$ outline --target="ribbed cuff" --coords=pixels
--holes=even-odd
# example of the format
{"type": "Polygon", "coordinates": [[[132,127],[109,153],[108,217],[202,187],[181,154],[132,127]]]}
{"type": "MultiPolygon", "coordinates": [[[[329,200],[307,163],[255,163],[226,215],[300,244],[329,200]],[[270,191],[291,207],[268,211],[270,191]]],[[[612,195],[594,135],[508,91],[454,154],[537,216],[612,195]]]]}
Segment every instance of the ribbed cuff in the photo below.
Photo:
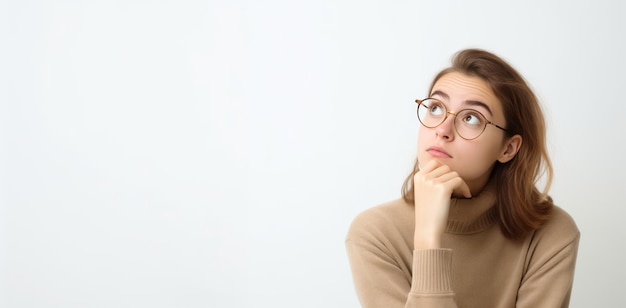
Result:
{"type": "Polygon", "coordinates": [[[413,259],[413,273],[411,291],[415,293],[452,293],[451,279],[452,275],[452,249],[426,249],[424,250],[414,250],[413,259]]]}

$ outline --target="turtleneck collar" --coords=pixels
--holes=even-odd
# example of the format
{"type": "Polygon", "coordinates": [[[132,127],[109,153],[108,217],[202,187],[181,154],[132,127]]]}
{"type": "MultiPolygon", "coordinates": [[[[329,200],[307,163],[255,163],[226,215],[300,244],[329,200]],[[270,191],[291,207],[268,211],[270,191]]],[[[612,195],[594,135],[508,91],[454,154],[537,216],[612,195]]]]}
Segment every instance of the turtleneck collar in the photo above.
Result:
{"type": "Polygon", "coordinates": [[[454,234],[469,234],[481,232],[494,224],[497,220],[497,210],[495,206],[496,200],[496,184],[490,181],[476,197],[468,199],[452,198],[451,201],[446,232],[454,234]]]}

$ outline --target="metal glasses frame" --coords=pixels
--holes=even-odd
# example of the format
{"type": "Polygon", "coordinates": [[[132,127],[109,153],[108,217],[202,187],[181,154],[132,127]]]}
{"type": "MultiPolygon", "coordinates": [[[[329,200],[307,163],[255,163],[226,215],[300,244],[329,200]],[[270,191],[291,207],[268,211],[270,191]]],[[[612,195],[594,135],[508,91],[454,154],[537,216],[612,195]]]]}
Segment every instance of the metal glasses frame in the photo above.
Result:
{"type": "Polygon", "coordinates": [[[419,108],[424,101],[430,100],[437,101],[441,101],[434,98],[429,97],[424,99],[417,99],[414,101],[418,104],[416,114],[420,123],[424,126],[429,128],[433,128],[437,127],[443,123],[447,119],[449,115],[453,115],[455,117],[460,113],[466,110],[471,110],[477,113],[485,120],[485,124],[482,130],[476,137],[472,138],[466,138],[459,134],[458,130],[456,126],[456,121],[454,125],[455,130],[460,137],[467,140],[472,140],[477,138],[481,136],[485,130],[488,124],[500,129],[508,133],[510,132],[507,129],[494,123],[490,121],[480,112],[476,110],[468,109],[463,109],[456,112],[448,111],[447,108],[443,102],[441,104],[443,107],[446,114],[441,121],[441,122],[433,126],[429,126],[423,123],[421,118],[419,116],[419,108]]]}

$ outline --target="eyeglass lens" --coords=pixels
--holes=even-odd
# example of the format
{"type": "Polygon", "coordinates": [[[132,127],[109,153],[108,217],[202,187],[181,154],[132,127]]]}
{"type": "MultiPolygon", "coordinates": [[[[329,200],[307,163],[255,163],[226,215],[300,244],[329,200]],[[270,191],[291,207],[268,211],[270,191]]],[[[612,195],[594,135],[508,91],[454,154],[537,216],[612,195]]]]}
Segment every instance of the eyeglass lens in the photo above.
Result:
{"type": "Polygon", "coordinates": [[[454,125],[457,133],[464,139],[474,139],[481,135],[487,125],[487,121],[481,113],[472,109],[465,109],[455,113],[448,112],[445,106],[442,102],[435,99],[425,99],[418,106],[417,115],[420,122],[425,126],[431,128],[437,127],[444,122],[449,115],[455,116],[454,125]]]}

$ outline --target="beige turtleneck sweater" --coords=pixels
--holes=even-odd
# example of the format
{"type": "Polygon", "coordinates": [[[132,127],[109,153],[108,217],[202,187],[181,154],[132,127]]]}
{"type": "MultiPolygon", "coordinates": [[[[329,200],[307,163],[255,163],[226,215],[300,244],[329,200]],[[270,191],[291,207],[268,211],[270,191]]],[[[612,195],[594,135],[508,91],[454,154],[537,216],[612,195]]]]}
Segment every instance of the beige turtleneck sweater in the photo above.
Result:
{"type": "Polygon", "coordinates": [[[363,307],[389,308],[398,307],[476,307],[485,308],[508,307],[568,307],[574,275],[574,271],[580,234],[572,218],[563,210],[555,206],[549,221],[520,241],[509,240],[501,233],[495,207],[495,193],[487,188],[478,196],[472,199],[452,199],[447,228],[442,240],[443,249],[413,250],[413,241],[415,225],[414,207],[400,199],[371,208],[358,215],[353,221],[346,238],[346,247],[358,296],[363,307]]]}

